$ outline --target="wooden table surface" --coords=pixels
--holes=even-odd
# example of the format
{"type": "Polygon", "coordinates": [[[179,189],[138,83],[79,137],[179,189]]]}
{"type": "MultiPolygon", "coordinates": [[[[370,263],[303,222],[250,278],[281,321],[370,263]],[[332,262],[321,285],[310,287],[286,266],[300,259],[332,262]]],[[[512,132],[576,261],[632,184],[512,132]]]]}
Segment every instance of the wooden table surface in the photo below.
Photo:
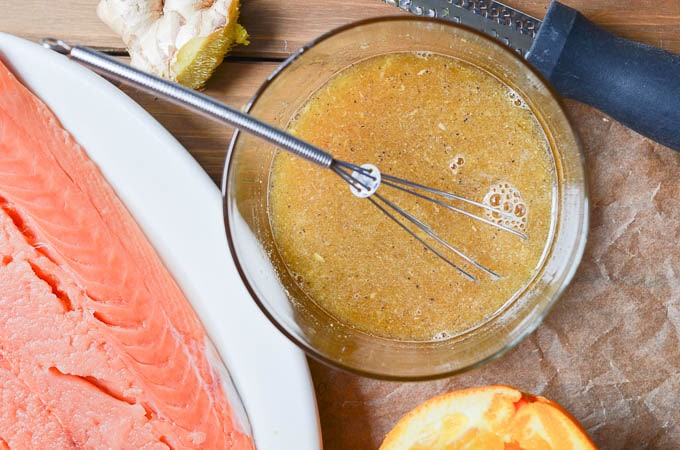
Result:
{"type": "MultiPolygon", "coordinates": [[[[527,340],[496,362],[463,375],[430,382],[399,383],[365,379],[309,361],[315,386],[325,449],[375,449],[399,417],[424,399],[451,389],[490,383],[510,384],[528,392],[545,395],[563,404],[580,420],[600,448],[680,448],[680,256],[674,252],[680,235],[680,208],[672,200],[678,197],[679,154],[645,139],[589,107],[566,100],[566,108],[583,143],[591,189],[591,231],[586,253],[573,283],[546,320],[527,340]]],[[[362,18],[401,13],[377,0],[242,0],[241,21],[251,34],[251,45],[237,48],[207,85],[206,93],[231,105],[242,106],[280,61],[310,39],[337,26],[362,18]]],[[[121,41],[95,15],[97,0],[0,0],[0,30],[36,41],[47,35],[93,46],[121,48],[121,41]]],[[[680,53],[680,0],[564,0],[598,24],[619,35],[680,53]]],[[[147,95],[123,88],[134,99],[142,105],[186,147],[215,182],[219,182],[231,131],[147,95]]],[[[508,4],[542,19],[549,0],[506,0],[508,4]]]]}

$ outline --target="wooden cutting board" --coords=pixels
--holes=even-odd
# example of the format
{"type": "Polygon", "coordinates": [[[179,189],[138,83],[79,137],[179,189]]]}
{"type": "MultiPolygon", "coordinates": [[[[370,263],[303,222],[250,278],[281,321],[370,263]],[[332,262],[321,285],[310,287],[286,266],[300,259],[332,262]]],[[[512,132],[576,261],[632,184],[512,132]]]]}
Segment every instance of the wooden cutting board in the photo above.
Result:
{"type": "MultiPolygon", "coordinates": [[[[325,449],[375,449],[400,416],[428,397],[452,389],[499,382],[554,399],[573,412],[601,448],[680,448],[680,208],[679,155],[638,135],[590,107],[569,101],[564,104],[583,142],[591,189],[591,229],[584,259],[570,287],[545,321],[529,338],[499,360],[469,373],[432,382],[412,383],[383,382],[343,373],[310,360],[319,407],[325,449]]],[[[242,0],[242,22],[251,33],[251,46],[237,48],[207,85],[207,94],[240,108],[280,60],[317,35],[356,19],[402,13],[376,0],[242,0]]],[[[87,45],[121,49],[120,39],[96,18],[96,0],[1,0],[0,30],[33,40],[51,36],[87,45]]],[[[619,35],[680,53],[680,0],[564,0],[598,24],[619,35]]],[[[152,97],[123,88],[178,138],[217,183],[220,179],[230,131],[152,97]]],[[[542,18],[547,8],[548,0],[509,0],[505,3],[542,18]]]]}

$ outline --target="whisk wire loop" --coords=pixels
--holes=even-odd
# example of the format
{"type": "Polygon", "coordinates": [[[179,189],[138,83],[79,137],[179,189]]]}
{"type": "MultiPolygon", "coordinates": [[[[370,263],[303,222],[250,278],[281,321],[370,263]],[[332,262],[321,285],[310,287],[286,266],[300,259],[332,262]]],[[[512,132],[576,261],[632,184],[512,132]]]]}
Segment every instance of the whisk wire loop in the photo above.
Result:
{"type": "Polygon", "coordinates": [[[376,192],[379,185],[384,185],[401,191],[507,232],[526,240],[526,235],[512,228],[495,222],[417,191],[421,190],[433,195],[438,195],[453,201],[459,201],[507,217],[512,217],[510,214],[497,208],[447,192],[387,174],[381,174],[375,166],[369,164],[358,166],[347,162],[334,159],[330,166],[333,171],[349,184],[352,191],[358,197],[366,198],[384,214],[445,262],[457,270],[465,277],[471,280],[475,280],[474,276],[456,264],[429,243],[416,232],[420,230],[432,239],[468,263],[495,279],[501,278],[498,274],[467,255],[439,235],[427,224],[376,192]],[[407,226],[409,222],[414,228],[407,226]]]}
{"type": "MultiPolygon", "coordinates": [[[[479,263],[446,241],[433,231],[431,227],[388,200],[376,193],[374,196],[393,210],[424,232],[429,236],[444,246],[469,263],[496,279],[501,277],[497,274],[479,263]]],[[[410,229],[407,228],[407,232],[412,236],[418,238],[417,234],[410,229]]],[[[441,257],[447,262],[452,265],[453,265],[448,258],[441,257]]]]}
{"type": "Polygon", "coordinates": [[[407,226],[385,208],[378,203],[373,197],[368,197],[368,200],[389,218],[393,221],[409,234],[423,245],[430,251],[455,269],[466,278],[471,281],[476,281],[475,277],[453,262],[426,241],[415,233],[407,226]]]}
{"type": "MultiPolygon", "coordinates": [[[[383,184],[410,194],[471,218],[486,224],[508,232],[517,236],[525,240],[527,239],[526,235],[514,229],[499,223],[490,220],[478,215],[417,192],[386,180],[391,179],[397,179],[401,181],[407,181],[386,175],[383,175],[383,184]]],[[[419,188],[425,188],[426,191],[444,196],[451,199],[459,200],[472,205],[481,207],[487,210],[508,218],[514,218],[511,214],[496,208],[464,198],[459,196],[420,185],[415,185],[419,188]]],[[[405,184],[410,186],[416,183],[405,182],[405,184]]]]}

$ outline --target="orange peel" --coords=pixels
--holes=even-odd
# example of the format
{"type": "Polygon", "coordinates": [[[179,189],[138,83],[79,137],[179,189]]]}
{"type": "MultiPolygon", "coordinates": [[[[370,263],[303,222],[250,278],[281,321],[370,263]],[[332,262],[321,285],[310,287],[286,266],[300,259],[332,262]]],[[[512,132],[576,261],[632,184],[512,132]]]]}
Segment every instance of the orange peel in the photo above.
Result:
{"type": "Polygon", "coordinates": [[[430,399],[405,415],[387,435],[379,450],[461,450],[465,449],[486,450],[586,450],[597,449],[578,421],[560,405],[543,397],[528,394],[508,386],[494,385],[454,391],[430,399]]]}

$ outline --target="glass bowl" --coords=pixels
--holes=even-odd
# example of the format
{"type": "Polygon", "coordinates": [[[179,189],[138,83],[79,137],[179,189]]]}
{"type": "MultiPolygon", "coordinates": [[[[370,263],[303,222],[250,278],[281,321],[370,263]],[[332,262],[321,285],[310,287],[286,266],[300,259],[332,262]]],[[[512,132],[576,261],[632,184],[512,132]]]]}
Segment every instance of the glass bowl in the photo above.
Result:
{"type": "MultiPolygon", "coordinates": [[[[537,118],[547,138],[552,154],[557,183],[554,191],[552,227],[541,264],[532,279],[492,317],[482,324],[455,337],[434,341],[405,341],[380,337],[359,330],[337,319],[310,299],[296,284],[277,252],[268,215],[268,186],[275,146],[245,134],[235,133],[228,153],[222,186],[226,229],[230,249],[241,277],[259,307],[280,331],[312,357],[337,367],[367,376],[399,380],[423,380],[450,375],[478,366],[503,354],[537,327],[573,276],[582,255],[587,235],[588,207],[586,177],[580,146],[556,95],[542,78],[517,54],[480,33],[459,25],[414,17],[387,17],[354,23],[321,36],[290,57],[269,77],[246,108],[250,114],[284,130],[299,108],[336,73],[361,60],[391,52],[424,51],[448,55],[474,65],[495,76],[521,96],[537,118]]],[[[319,169],[310,165],[310,174],[319,169]]]]}

